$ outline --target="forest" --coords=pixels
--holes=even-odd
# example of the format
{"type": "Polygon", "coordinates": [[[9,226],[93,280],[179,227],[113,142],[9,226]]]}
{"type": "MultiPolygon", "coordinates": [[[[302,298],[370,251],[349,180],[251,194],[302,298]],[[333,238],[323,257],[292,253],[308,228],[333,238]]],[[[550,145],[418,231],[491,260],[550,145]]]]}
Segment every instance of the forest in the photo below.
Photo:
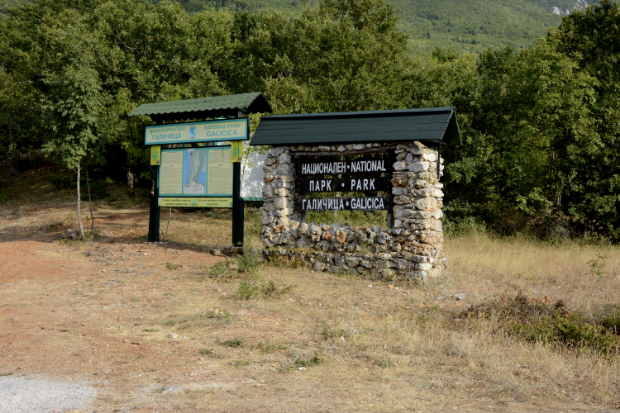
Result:
{"type": "Polygon", "coordinates": [[[326,0],[293,16],[241,8],[200,8],[189,12],[178,3],[137,0],[40,0],[9,9],[0,26],[0,149],[5,163],[18,174],[40,153],[71,170],[90,170],[91,176],[124,182],[128,172],[147,185],[150,175],[142,132],[150,118],[128,118],[128,113],[143,103],[262,91],[279,114],[454,106],[457,110],[465,145],[441,151],[446,163],[445,186],[445,227],[453,231],[486,230],[504,234],[524,233],[555,240],[586,236],[612,242],[620,241],[620,162],[620,63],[620,6],[617,1],[606,0],[562,17],[559,25],[527,47],[486,48],[478,54],[459,53],[447,48],[436,48],[428,56],[411,53],[411,37],[399,29],[399,13],[393,5],[379,0],[326,0]]]}

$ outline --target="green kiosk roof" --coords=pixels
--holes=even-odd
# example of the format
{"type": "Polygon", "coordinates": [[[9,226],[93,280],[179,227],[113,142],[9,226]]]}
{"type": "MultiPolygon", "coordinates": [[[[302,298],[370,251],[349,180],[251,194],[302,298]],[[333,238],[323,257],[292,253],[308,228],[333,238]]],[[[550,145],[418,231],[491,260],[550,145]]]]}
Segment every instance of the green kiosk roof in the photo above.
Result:
{"type": "Polygon", "coordinates": [[[184,100],[178,101],[143,104],[131,112],[128,116],[136,116],[141,115],[150,116],[155,122],[172,121],[197,118],[200,119],[210,117],[221,117],[230,116],[237,117],[239,113],[243,114],[256,113],[271,113],[272,109],[266,98],[260,93],[247,93],[241,94],[184,100]]]}
{"type": "Polygon", "coordinates": [[[401,141],[429,141],[459,146],[462,142],[455,109],[451,107],[441,108],[415,109],[357,112],[325,113],[268,116],[262,117],[259,125],[250,143],[252,145],[275,145],[324,144],[401,141]]]}

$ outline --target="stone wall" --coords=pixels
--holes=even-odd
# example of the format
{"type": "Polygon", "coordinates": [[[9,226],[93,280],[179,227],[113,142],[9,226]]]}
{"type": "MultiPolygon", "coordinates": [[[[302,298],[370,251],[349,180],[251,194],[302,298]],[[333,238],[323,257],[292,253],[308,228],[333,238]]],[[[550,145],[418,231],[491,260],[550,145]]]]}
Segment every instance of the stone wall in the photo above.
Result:
{"type": "Polygon", "coordinates": [[[354,274],[366,274],[385,279],[406,278],[419,282],[440,274],[446,264],[443,254],[442,210],[443,186],[437,179],[437,153],[416,141],[396,144],[366,144],[330,146],[285,146],[273,148],[265,161],[261,239],[264,247],[263,254],[266,259],[294,261],[311,264],[315,271],[348,272],[354,274]],[[297,155],[317,152],[322,155],[363,154],[371,150],[395,151],[396,159],[393,165],[392,182],[394,199],[393,208],[394,224],[392,230],[375,226],[369,228],[353,227],[336,223],[331,225],[300,222],[300,211],[295,211],[294,200],[299,196],[295,191],[294,163],[297,155]]]}

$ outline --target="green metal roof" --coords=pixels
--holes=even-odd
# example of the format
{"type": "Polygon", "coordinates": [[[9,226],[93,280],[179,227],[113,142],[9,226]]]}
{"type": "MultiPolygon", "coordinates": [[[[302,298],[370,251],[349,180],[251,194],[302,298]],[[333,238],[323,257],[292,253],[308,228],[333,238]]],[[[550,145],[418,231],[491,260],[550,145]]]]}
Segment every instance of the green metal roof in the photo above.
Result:
{"type": "Polygon", "coordinates": [[[268,116],[262,117],[259,125],[250,143],[252,145],[276,145],[325,144],[371,142],[406,141],[424,141],[443,142],[447,144],[462,144],[461,136],[454,107],[440,108],[414,109],[379,111],[326,113],[268,116]]]}
{"type": "Polygon", "coordinates": [[[240,111],[242,114],[255,113],[271,113],[272,109],[266,98],[260,93],[247,93],[242,94],[201,98],[177,101],[142,104],[128,115],[133,116],[143,115],[150,116],[155,122],[164,121],[169,121],[213,117],[238,116],[240,111]]]}

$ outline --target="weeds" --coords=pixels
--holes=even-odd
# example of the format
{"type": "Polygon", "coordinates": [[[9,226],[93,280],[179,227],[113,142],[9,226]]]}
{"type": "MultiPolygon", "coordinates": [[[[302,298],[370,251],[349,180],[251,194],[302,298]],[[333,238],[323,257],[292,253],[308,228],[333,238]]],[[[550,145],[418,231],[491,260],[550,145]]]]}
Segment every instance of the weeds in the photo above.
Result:
{"type": "Polygon", "coordinates": [[[260,253],[249,250],[245,250],[242,254],[237,255],[234,259],[227,258],[223,261],[217,263],[210,267],[206,268],[207,276],[218,281],[224,282],[228,282],[236,279],[240,276],[251,276],[255,275],[262,264],[262,258],[260,253]]]}
{"type": "Polygon", "coordinates": [[[609,258],[609,257],[602,254],[598,254],[596,258],[588,261],[587,263],[589,267],[589,271],[588,271],[587,275],[591,276],[592,278],[597,277],[599,282],[602,281],[606,264],[605,260],[609,258]]]}
{"type": "Polygon", "coordinates": [[[284,366],[279,369],[282,372],[286,371],[304,369],[317,366],[325,362],[324,356],[319,352],[315,352],[312,356],[305,358],[296,358],[292,365],[284,366]]]}
{"type": "Polygon", "coordinates": [[[159,332],[159,329],[155,328],[147,328],[142,331],[146,332],[159,332]]]}
{"type": "Polygon", "coordinates": [[[167,264],[166,262],[166,267],[171,270],[175,270],[180,268],[181,266],[177,264],[175,264],[168,262],[167,264]]]}
{"type": "Polygon", "coordinates": [[[280,298],[287,293],[293,290],[297,286],[293,284],[289,285],[283,284],[278,285],[272,280],[266,282],[257,276],[254,276],[252,282],[245,281],[241,281],[238,289],[234,297],[240,300],[261,299],[276,299],[280,298]]]}
{"type": "Polygon", "coordinates": [[[213,348],[204,348],[198,351],[202,355],[214,355],[215,353],[213,348]]]}
{"type": "Polygon", "coordinates": [[[200,318],[213,319],[217,319],[219,320],[226,319],[233,316],[226,310],[219,310],[215,309],[217,310],[209,310],[204,314],[199,316],[200,318]]]}
{"type": "Polygon", "coordinates": [[[269,344],[262,342],[261,342],[252,348],[262,349],[261,350],[265,353],[270,353],[282,350],[284,350],[288,349],[288,346],[281,344],[269,344]]]}
{"type": "Polygon", "coordinates": [[[14,374],[14,372],[12,371],[8,371],[10,372],[0,373],[0,377],[10,376],[14,374]]]}
{"type": "Polygon", "coordinates": [[[592,350],[607,355],[618,354],[620,347],[620,306],[606,306],[600,314],[588,316],[578,311],[569,311],[562,300],[557,301],[554,305],[547,304],[546,296],[543,300],[536,301],[520,293],[514,297],[503,296],[498,300],[472,307],[458,316],[465,318],[487,318],[495,315],[501,323],[501,328],[529,342],[542,342],[570,349],[581,350],[592,350]]]}
{"type": "Polygon", "coordinates": [[[236,339],[222,341],[216,340],[216,342],[222,346],[227,347],[236,348],[240,348],[247,347],[248,345],[247,341],[245,339],[235,338],[236,339]]]}
{"type": "Polygon", "coordinates": [[[230,364],[236,367],[240,367],[249,365],[250,363],[250,361],[244,360],[233,360],[230,364]]]}

